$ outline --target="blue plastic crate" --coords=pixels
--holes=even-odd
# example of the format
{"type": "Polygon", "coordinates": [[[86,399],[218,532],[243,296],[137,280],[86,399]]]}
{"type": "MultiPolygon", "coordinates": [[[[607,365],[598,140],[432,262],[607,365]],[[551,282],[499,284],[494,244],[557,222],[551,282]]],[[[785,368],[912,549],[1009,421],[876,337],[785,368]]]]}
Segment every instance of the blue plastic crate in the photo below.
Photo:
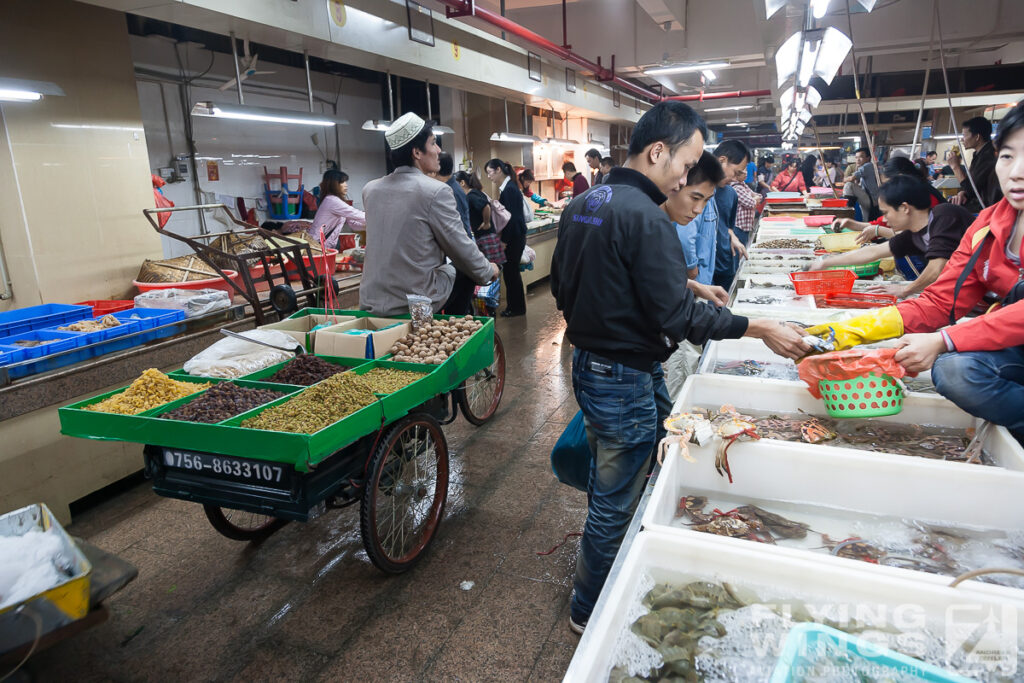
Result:
{"type": "Polygon", "coordinates": [[[172,323],[185,320],[185,312],[181,310],[145,308],[135,308],[111,314],[116,318],[123,321],[132,321],[140,323],[143,330],[169,325],[163,329],[158,330],[150,334],[142,334],[140,344],[156,339],[169,337],[185,330],[185,325],[172,325],[172,323]]]}
{"type": "Polygon", "coordinates": [[[120,320],[121,324],[116,327],[102,329],[91,332],[77,332],[58,329],[62,326],[65,326],[72,323],[65,323],[61,325],[44,329],[43,332],[55,331],[81,335],[83,340],[83,345],[89,345],[138,332],[146,328],[145,326],[149,323],[149,319],[143,320],[120,320]]]}
{"type": "Polygon", "coordinates": [[[4,346],[0,348],[0,366],[6,365],[19,362],[25,360],[26,356],[23,349],[19,347],[14,347],[4,346]]]}
{"type": "Polygon", "coordinates": [[[88,306],[64,304],[45,304],[0,312],[0,338],[4,338],[35,330],[76,321],[92,317],[92,307],[88,306]]]}
{"type": "Polygon", "coordinates": [[[0,339],[0,346],[18,348],[25,352],[24,360],[42,357],[46,355],[62,351],[74,349],[85,345],[84,340],[81,333],[75,333],[49,330],[45,331],[35,330],[0,339]],[[25,347],[17,345],[13,342],[25,340],[32,341],[51,340],[55,341],[37,346],[25,347]]]}
{"type": "Polygon", "coordinates": [[[810,668],[817,660],[829,656],[832,660],[824,666],[848,666],[851,672],[858,670],[870,671],[871,680],[895,677],[899,674],[934,683],[970,683],[971,680],[921,661],[879,646],[837,629],[820,624],[802,623],[792,628],[787,636],[782,652],[769,683],[795,683],[810,675],[810,668]]]}

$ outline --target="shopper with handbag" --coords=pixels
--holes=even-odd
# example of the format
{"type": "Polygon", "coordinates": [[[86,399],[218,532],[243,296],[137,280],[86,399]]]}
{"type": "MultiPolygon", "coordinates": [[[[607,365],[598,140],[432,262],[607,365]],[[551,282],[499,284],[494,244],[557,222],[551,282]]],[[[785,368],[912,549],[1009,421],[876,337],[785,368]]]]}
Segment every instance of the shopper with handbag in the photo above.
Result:
{"type": "Polygon", "coordinates": [[[523,197],[515,178],[515,173],[511,165],[495,157],[485,164],[485,174],[499,189],[499,200],[491,200],[492,219],[505,247],[507,262],[503,269],[508,301],[507,308],[500,314],[504,317],[522,316],[526,314],[525,291],[520,272],[519,266],[526,243],[526,226],[523,210],[523,197]],[[504,216],[500,208],[508,212],[508,218],[504,220],[504,216]]]}

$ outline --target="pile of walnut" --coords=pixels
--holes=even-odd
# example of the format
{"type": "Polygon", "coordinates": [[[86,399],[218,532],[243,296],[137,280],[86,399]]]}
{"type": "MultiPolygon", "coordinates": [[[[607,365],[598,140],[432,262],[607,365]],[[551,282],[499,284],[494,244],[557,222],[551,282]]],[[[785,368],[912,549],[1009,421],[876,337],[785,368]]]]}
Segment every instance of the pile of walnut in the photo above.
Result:
{"type": "Polygon", "coordinates": [[[475,332],[481,328],[483,324],[468,316],[461,318],[453,318],[445,320],[437,319],[397,341],[389,351],[393,356],[393,361],[429,364],[442,364],[475,332]]]}

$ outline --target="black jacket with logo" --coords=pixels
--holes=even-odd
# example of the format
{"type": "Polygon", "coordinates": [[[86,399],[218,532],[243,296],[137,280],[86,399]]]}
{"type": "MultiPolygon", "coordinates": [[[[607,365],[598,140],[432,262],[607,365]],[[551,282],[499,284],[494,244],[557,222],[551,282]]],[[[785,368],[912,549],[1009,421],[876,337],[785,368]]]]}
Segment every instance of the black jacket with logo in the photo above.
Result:
{"type": "Polygon", "coordinates": [[[634,170],[618,166],[608,174],[603,185],[594,186],[563,209],[551,270],[551,289],[566,320],[568,339],[576,346],[638,370],[650,371],[652,363],[666,360],[683,338],[699,346],[711,339],[739,338],[747,331],[747,318],[732,315],[727,309],[697,301],[687,287],[685,257],[674,225],[659,207],[666,199],[649,178],[634,170]]]}

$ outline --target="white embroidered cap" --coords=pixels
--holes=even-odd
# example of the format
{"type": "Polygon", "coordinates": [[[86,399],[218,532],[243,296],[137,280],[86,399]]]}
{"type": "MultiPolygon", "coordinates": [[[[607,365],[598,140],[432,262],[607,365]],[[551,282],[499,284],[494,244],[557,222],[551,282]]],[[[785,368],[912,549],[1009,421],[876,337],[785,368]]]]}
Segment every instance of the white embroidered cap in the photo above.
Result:
{"type": "Polygon", "coordinates": [[[391,150],[395,150],[400,148],[407,144],[422,131],[426,124],[424,120],[415,113],[410,112],[403,115],[393,122],[388,128],[385,133],[385,139],[391,150]]]}

